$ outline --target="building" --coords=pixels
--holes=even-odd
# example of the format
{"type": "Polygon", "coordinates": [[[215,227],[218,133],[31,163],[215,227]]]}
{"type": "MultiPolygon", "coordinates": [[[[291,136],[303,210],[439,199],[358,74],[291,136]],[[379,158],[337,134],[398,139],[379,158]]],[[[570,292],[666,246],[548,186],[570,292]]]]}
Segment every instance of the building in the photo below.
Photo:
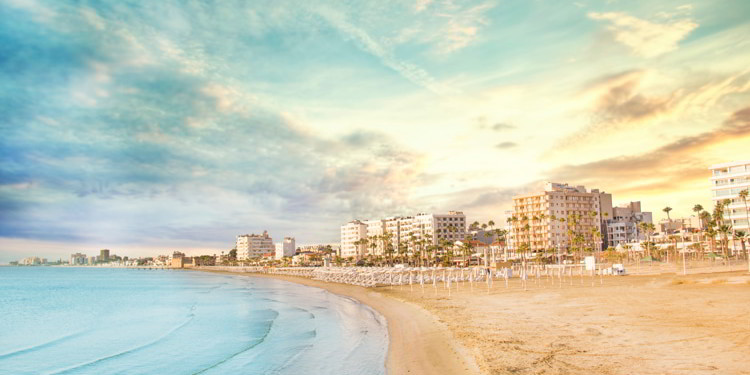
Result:
{"type": "Polygon", "coordinates": [[[100,252],[99,261],[104,262],[105,262],[109,261],[110,251],[111,250],[105,249],[101,249],[100,252]]]}
{"type": "Polygon", "coordinates": [[[79,253],[74,253],[76,254],[71,254],[69,262],[70,265],[83,265],[87,263],[87,257],[85,254],[79,253]]]}
{"type": "Polygon", "coordinates": [[[648,223],[652,223],[652,213],[641,211],[641,201],[637,201],[615,207],[612,210],[613,214],[610,219],[604,218],[607,227],[606,234],[606,247],[616,247],[620,244],[637,242],[645,240],[645,234],[639,229],[639,224],[643,222],[648,223]]]}
{"type": "Polygon", "coordinates": [[[295,255],[296,251],[295,238],[293,237],[285,237],[283,242],[275,244],[275,259],[280,260],[284,257],[291,257],[295,255]]]}
{"type": "Polygon", "coordinates": [[[272,238],[269,236],[267,231],[264,231],[262,235],[250,234],[238,235],[236,241],[237,256],[238,260],[245,260],[262,257],[263,254],[270,253],[275,253],[275,247],[272,238]]]}
{"type": "Polygon", "coordinates": [[[595,248],[603,246],[606,235],[606,231],[602,216],[613,216],[611,195],[595,189],[588,191],[582,186],[571,187],[567,184],[553,183],[547,182],[543,191],[513,197],[514,207],[509,224],[511,242],[517,249],[523,244],[527,244],[531,251],[571,248],[568,230],[571,226],[571,218],[575,217],[575,232],[583,236],[585,246],[591,246],[595,248]]]}
{"type": "Polygon", "coordinates": [[[750,189],[750,160],[746,160],[712,165],[710,169],[712,173],[710,177],[713,203],[717,203],[720,201],[729,200],[730,204],[725,208],[725,213],[724,218],[728,225],[730,223],[734,231],[742,231],[746,233],[750,232],[746,203],[738,196],[741,191],[750,189]]]}
{"type": "Polygon", "coordinates": [[[360,239],[367,237],[367,224],[359,220],[354,220],[341,226],[341,257],[347,258],[352,257],[359,259],[363,257],[365,254],[366,245],[359,243],[360,239]]]}
{"type": "Polygon", "coordinates": [[[367,255],[384,255],[387,249],[395,253],[402,252],[410,253],[425,246],[438,245],[444,242],[453,242],[466,238],[466,218],[462,211],[450,211],[446,214],[435,214],[421,213],[413,216],[397,217],[391,217],[375,220],[355,220],[346,224],[341,227],[341,257],[356,256],[360,258],[367,255]],[[354,245],[363,239],[367,239],[367,244],[354,245]],[[391,240],[384,239],[383,236],[388,236],[391,240]]]}

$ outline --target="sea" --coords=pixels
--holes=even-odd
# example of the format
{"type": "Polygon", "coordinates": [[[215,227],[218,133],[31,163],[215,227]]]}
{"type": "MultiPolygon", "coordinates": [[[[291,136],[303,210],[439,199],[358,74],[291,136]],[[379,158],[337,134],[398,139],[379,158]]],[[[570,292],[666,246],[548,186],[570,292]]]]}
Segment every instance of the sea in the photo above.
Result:
{"type": "Polygon", "coordinates": [[[0,375],[43,374],[295,374],[384,374],[388,339],[386,321],[379,313],[355,300],[315,288],[273,279],[180,270],[155,270],[89,267],[0,267],[0,375]]]}

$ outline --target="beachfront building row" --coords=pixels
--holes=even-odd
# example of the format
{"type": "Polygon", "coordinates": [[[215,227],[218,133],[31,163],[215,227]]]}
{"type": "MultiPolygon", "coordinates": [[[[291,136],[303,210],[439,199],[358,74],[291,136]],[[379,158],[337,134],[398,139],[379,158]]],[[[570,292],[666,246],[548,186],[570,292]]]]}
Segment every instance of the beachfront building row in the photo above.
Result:
{"type": "Polygon", "coordinates": [[[612,195],[595,189],[588,192],[584,186],[570,186],[566,184],[546,182],[544,190],[513,197],[513,207],[508,224],[508,230],[511,246],[519,249],[523,243],[532,251],[538,251],[550,249],[567,249],[571,247],[572,236],[568,234],[570,229],[583,236],[584,243],[590,244],[597,248],[603,244],[602,239],[606,237],[606,223],[601,218],[613,218],[612,195]]]}
{"type": "Polygon", "coordinates": [[[237,260],[247,260],[255,258],[261,258],[263,254],[274,253],[276,249],[272,239],[266,230],[261,234],[249,234],[237,235],[236,240],[237,260]]]}
{"type": "Polygon", "coordinates": [[[750,160],[745,160],[712,165],[710,168],[712,174],[710,178],[711,183],[712,197],[715,204],[721,201],[729,200],[730,204],[725,209],[724,218],[727,224],[731,225],[734,231],[743,231],[747,234],[750,229],[748,221],[748,215],[746,203],[740,196],[740,192],[744,190],[750,189],[750,160]]]}
{"type": "Polygon", "coordinates": [[[463,239],[466,235],[466,218],[462,211],[450,211],[446,214],[422,213],[411,216],[393,217],[371,220],[354,220],[341,226],[341,256],[345,258],[353,257],[359,259],[368,255],[384,255],[388,248],[394,252],[401,252],[412,253],[416,248],[438,244],[443,241],[453,242],[463,239]]]}

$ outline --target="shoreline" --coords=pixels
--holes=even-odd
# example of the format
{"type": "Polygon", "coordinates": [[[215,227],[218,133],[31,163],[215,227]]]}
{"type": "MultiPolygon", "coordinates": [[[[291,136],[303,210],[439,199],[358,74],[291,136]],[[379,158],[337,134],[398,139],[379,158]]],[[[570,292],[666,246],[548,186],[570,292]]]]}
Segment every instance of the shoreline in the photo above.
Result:
{"type": "Polygon", "coordinates": [[[377,288],[367,288],[351,285],[331,283],[300,277],[201,269],[193,269],[197,271],[251,277],[271,278],[323,289],[335,294],[351,298],[372,308],[386,318],[389,340],[385,366],[387,375],[408,374],[412,375],[449,374],[474,374],[481,373],[475,357],[455,339],[452,331],[432,313],[413,303],[377,292],[377,288]]]}

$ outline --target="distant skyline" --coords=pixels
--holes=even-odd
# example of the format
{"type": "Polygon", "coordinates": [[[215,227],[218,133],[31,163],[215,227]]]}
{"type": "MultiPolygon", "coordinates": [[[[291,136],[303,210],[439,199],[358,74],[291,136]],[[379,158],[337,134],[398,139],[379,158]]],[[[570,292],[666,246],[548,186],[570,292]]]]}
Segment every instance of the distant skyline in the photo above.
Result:
{"type": "Polygon", "coordinates": [[[159,250],[230,249],[237,234],[267,231],[277,240],[293,235],[299,244],[338,241],[339,226],[351,219],[463,209],[469,221],[503,220],[513,195],[540,187],[543,181],[556,181],[612,192],[615,205],[637,199],[659,219],[665,206],[672,206],[672,217],[691,215],[693,204],[711,205],[708,165],[750,157],[750,1],[577,1],[571,2],[434,0],[318,3],[306,1],[234,3],[190,1],[82,3],[69,1],[0,0],[0,264],[30,255],[66,258],[70,253],[108,248],[121,255],[153,255],[159,250]]]}

